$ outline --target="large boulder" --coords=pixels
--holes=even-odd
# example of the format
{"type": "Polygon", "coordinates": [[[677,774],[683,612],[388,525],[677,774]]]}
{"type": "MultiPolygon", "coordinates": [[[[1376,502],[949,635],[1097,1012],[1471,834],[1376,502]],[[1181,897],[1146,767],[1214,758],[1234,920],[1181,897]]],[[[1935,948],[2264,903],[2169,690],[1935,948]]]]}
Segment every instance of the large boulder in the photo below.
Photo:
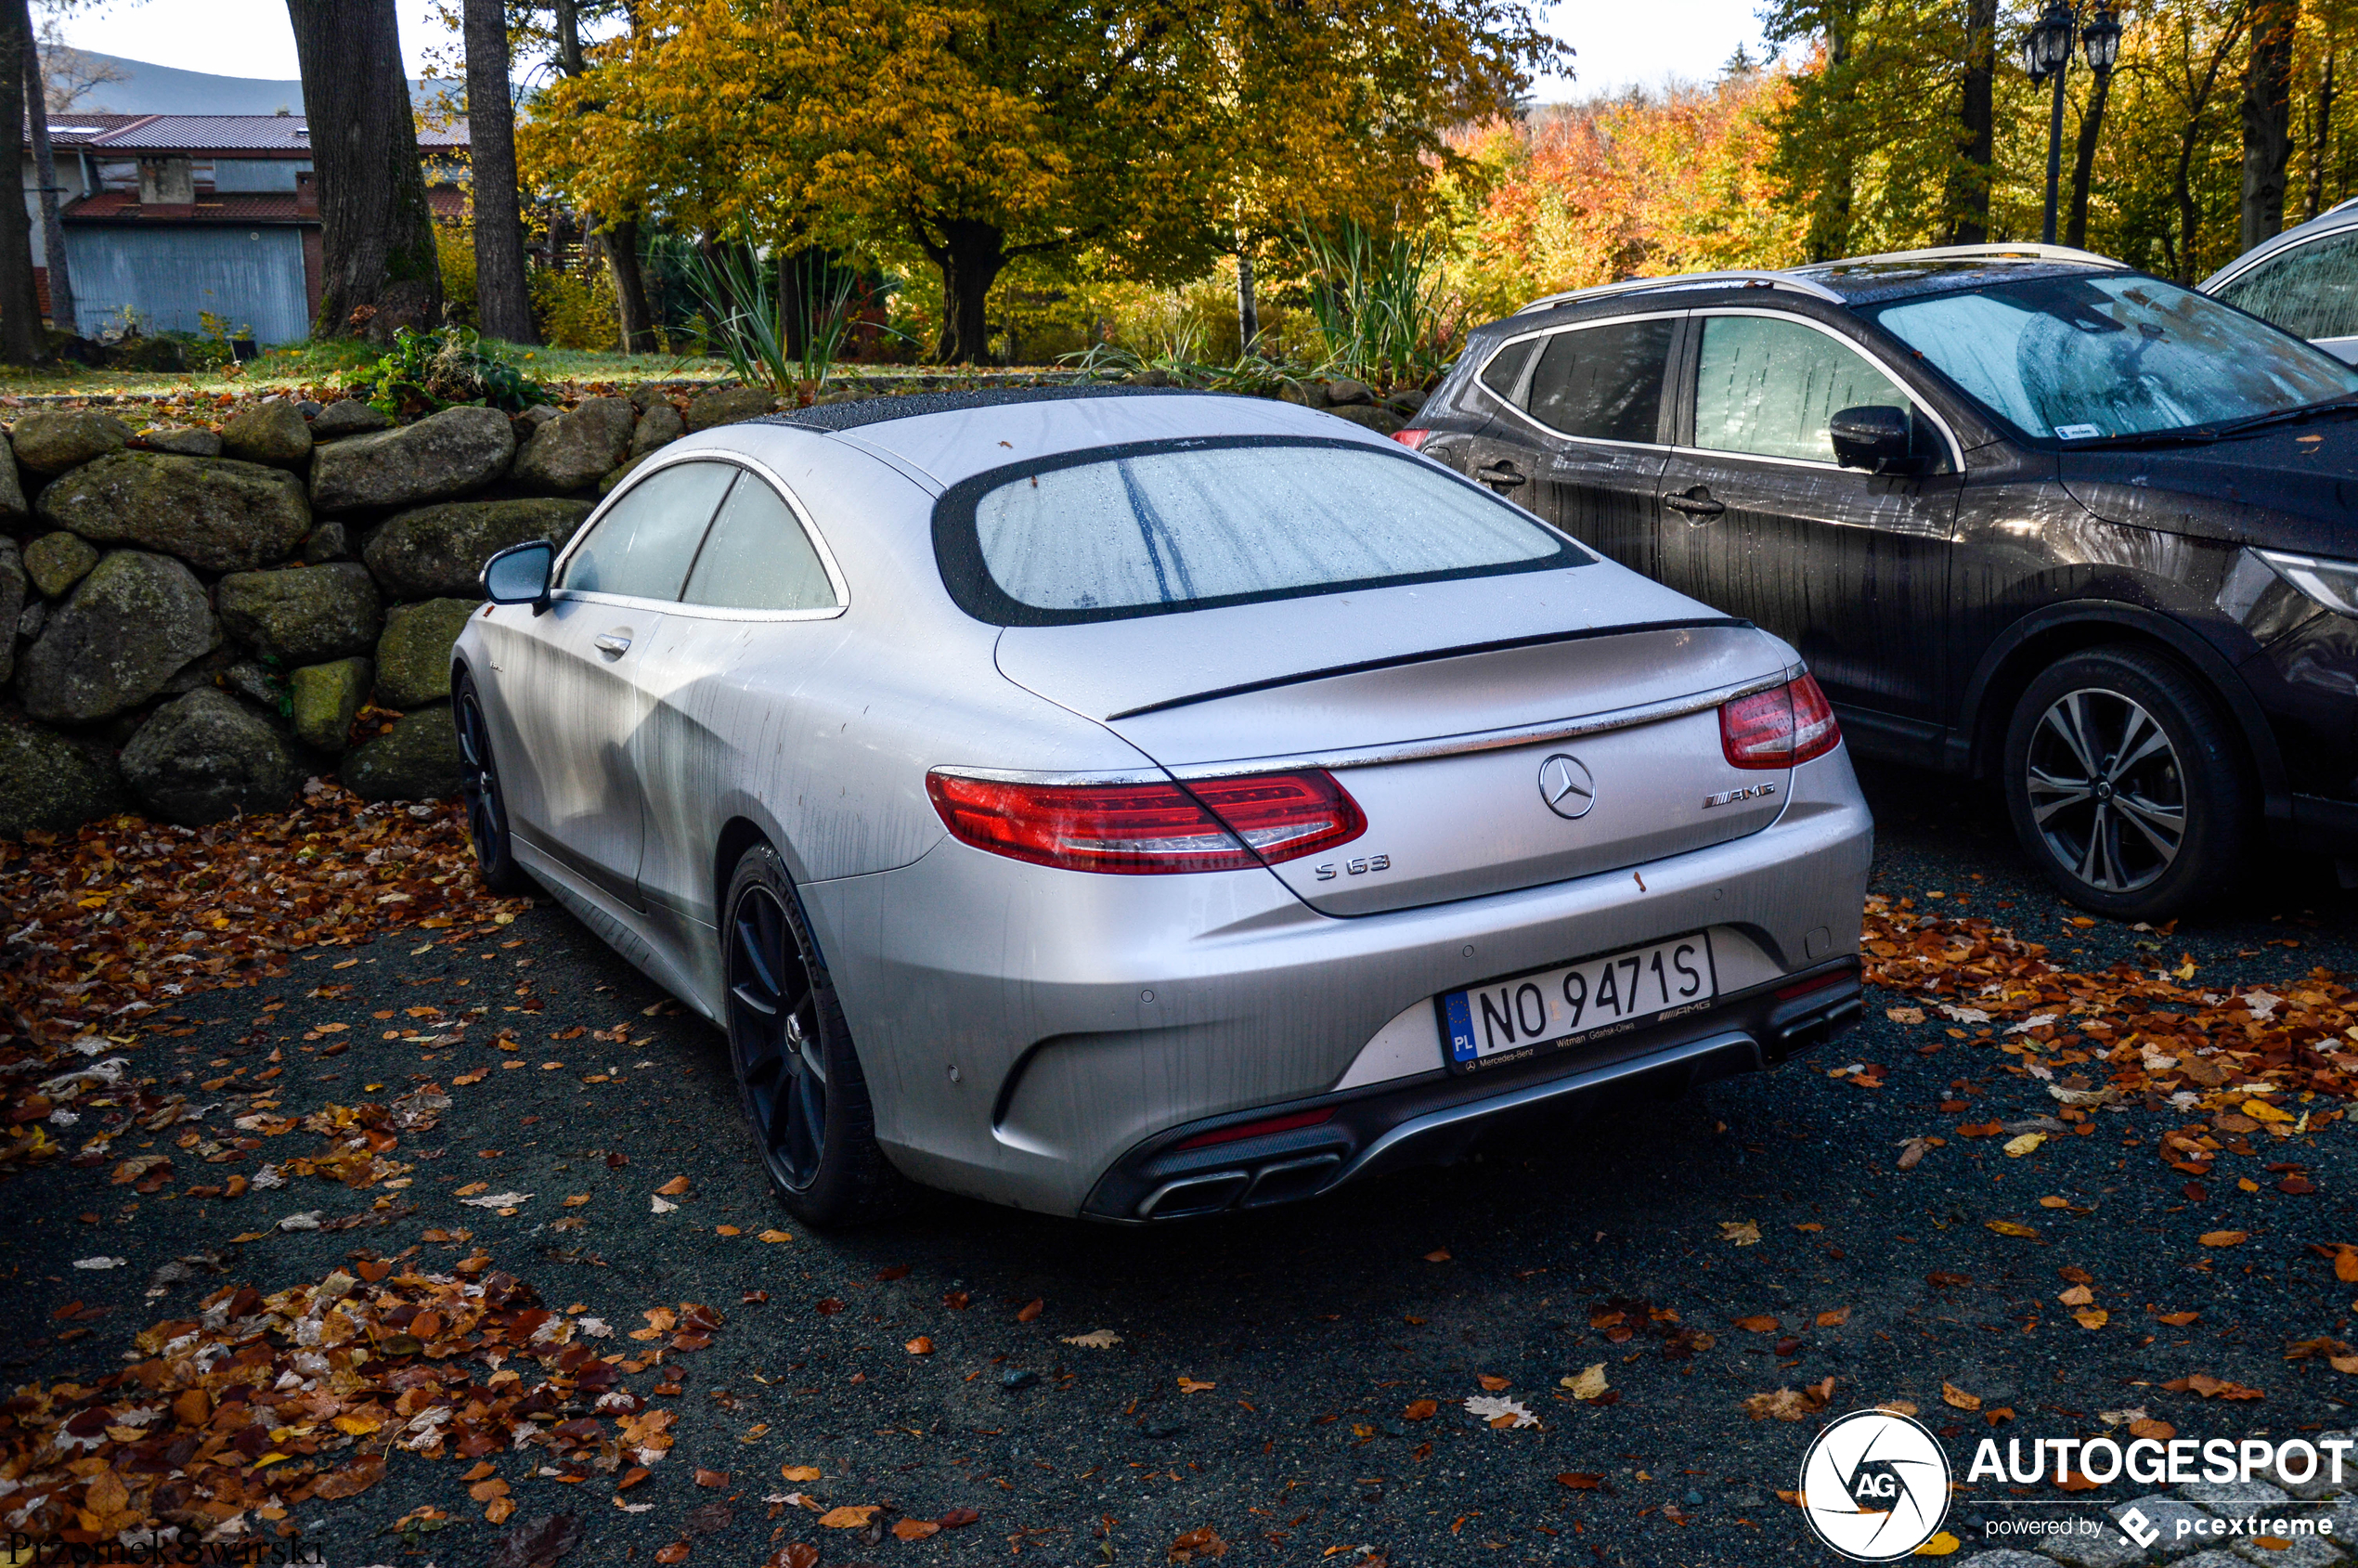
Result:
{"type": "Polygon", "coordinates": [[[283,470],[232,460],[211,460],[149,452],[121,452],[85,464],[42,489],[36,508],[43,520],[96,541],[132,543],[171,554],[211,573],[249,570],[285,559],[309,530],[312,520],[300,481],[283,470]]]}
{"type": "Polygon", "coordinates": [[[21,564],[17,545],[13,539],[0,535],[0,683],[5,683],[14,669],[15,628],[22,614],[27,595],[27,575],[21,564]]]}
{"type": "Polygon", "coordinates": [[[364,657],[351,657],[296,669],[289,679],[292,726],[303,744],[323,750],[341,751],[345,749],[352,722],[368,697],[373,678],[372,661],[364,657]]]}
{"type": "Polygon", "coordinates": [[[294,403],[282,398],[271,398],[244,408],[223,425],[219,433],[222,448],[227,457],[298,472],[308,466],[314,447],[310,427],[294,403]]]}
{"type": "Polygon", "coordinates": [[[23,547],[23,565],[34,588],[45,598],[53,599],[61,597],[98,562],[101,552],[77,535],[61,529],[38,538],[23,547]]]}
{"type": "Polygon", "coordinates": [[[323,512],[403,507],[455,496],[504,475],[516,447],[508,416],[488,408],[463,407],[447,409],[406,427],[330,442],[315,450],[310,481],[312,504],[323,512]]]}
{"type": "Polygon", "coordinates": [[[762,416],[771,412],[776,398],[768,389],[738,386],[714,390],[691,400],[684,421],[688,432],[694,433],[762,416]]]}
{"type": "Polygon", "coordinates": [[[646,456],[686,434],[686,425],[677,408],[667,401],[654,401],[649,404],[634,427],[628,456],[633,459],[646,456]]]}
{"type": "Polygon", "coordinates": [[[635,427],[635,412],[627,397],[606,396],[582,399],[576,407],[541,425],[517,454],[512,476],[523,486],[555,493],[566,493],[590,487],[622,460],[631,443],[635,427]]]}
{"type": "Polygon", "coordinates": [[[223,454],[224,444],[221,435],[203,426],[151,428],[141,433],[138,439],[146,449],[179,455],[215,459],[223,454]]]}
{"type": "Polygon", "coordinates": [[[1333,406],[1326,410],[1328,414],[1379,434],[1389,435],[1406,427],[1406,421],[1388,408],[1378,405],[1358,404],[1333,406]]]}
{"type": "Polygon", "coordinates": [[[112,757],[101,746],[81,742],[0,712],[0,836],[17,836],[28,830],[63,831],[123,810],[127,803],[112,757]]]}
{"type": "Polygon", "coordinates": [[[29,509],[6,436],[0,433],[0,521],[16,522],[29,516],[29,509]]]}
{"type": "Polygon", "coordinates": [[[364,653],[373,645],[382,622],[381,598],[367,568],[358,562],[235,574],[224,577],[216,586],[215,604],[228,634],[265,656],[289,666],[309,665],[364,653]]]}
{"type": "Polygon", "coordinates": [[[16,460],[38,473],[56,474],[125,447],[133,434],[129,425],[112,416],[90,410],[30,412],[18,421],[10,434],[16,460]]]}
{"type": "Polygon", "coordinates": [[[120,763],[129,789],[152,814],[183,825],[199,826],[239,813],[283,810],[292,803],[304,780],[293,751],[275,728],[236,699],[217,690],[203,687],[158,707],[123,748],[120,763]]]}
{"type": "Polygon", "coordinates": [[[20,658],[15,685],[26,714],[40,721],[71,724],[92,723],[125,712],[164,690],[178,669],[219,645],[221,633],[203,590],[188,567],[167,557],[128,550],[110,552],[83,579],[20,658]]]}
{"type": "Polygon", "coordinates": [[[375,530],[363,544],[362,556],[388,593],[397,599],[477,594],[479,575],[485,563],[498,551],[529,539],[547,539],[562,548],[592,509],[585,502],[550,499],[446,503],[398,513],[375,530]]]}
{"type": "Polygon", "coordinates": [[[391,729],[346,754],[338,771],[345,785],[365,800],[421,800],[455,797],[462,787],[462,763],[448,704],[439,704],[405,714],[391,729]]]}
{"type": "Polygon", "coordinates": [[[365,400],[357,398],[346,398],[327,404],[310,422],[310,433],[316,442],[345,435],[389,429],[393,421],[365,400]]]}
{"type": "Polygon", "coordinates": [[[376,701],[382,706],[403,711],[426,703],[446,700],[450,696],[451,649],[479,602],[447,598],[395,607],[389,615],[376,651],[376,701]]]}

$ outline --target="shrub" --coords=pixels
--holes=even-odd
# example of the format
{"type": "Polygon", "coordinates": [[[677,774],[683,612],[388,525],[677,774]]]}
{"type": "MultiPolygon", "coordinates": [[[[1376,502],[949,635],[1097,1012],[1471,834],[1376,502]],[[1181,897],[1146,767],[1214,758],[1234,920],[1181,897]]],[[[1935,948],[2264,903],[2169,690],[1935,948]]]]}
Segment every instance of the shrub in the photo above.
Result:
{"type": "Polygon", "coordinates": [[[447,327],[430,334],[405,328],[397,330],[392,350],[355,379],[350,390],[368,397],[373,408],[392,417],[434,411],[459,404],[477,404],[513,412],[552,400],[545,386],[466,327],[447,327]]]}
{"type": "Polygon", "coordinates": [[[611,276],[602,266],[578,272],[548,268],[534,268],[527,279],[533,316],[543,343],[553,348],[583,350],[612,350],[619,343],[618,312],[611,276]]]}

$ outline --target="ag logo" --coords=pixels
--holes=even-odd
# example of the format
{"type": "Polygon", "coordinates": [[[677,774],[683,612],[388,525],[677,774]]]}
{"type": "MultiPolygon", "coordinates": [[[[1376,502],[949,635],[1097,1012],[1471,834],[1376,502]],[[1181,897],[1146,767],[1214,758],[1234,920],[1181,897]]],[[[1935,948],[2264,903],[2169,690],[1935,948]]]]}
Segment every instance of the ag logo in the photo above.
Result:
{"type": "Polygon", "coordinates": [[[1800,1481],[1806,1517],[1815,1534],[1839,1555],[1859,1562],[1883,1562],[1908,1556],[1937,1533],[1948,1509],[1950,1472],[1945,1455],[1932,1433],[1913,1419],[1885,1410],[1867,1409],[1841,1417],[1820,1432],[1805,1456],[1800,1481]]]}

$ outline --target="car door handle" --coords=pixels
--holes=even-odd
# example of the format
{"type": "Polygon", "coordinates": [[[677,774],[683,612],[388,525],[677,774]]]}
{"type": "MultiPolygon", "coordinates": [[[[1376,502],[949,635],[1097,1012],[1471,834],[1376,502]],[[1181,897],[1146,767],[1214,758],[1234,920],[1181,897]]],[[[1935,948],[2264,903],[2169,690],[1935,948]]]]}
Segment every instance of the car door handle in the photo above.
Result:
{"type": "Polygon", "coordinates": [[[603,654],[613,657],[618,657],[629,649],[632,640],[627,628],[595,635],[591,640],[594,646],[603,654]]]}
{"type": "Polygon", "coordinates": [[[1706,486],[1698,485],[1682,493],[1664,497],[1663,504],[1684,514],[1691,522],[1719,515],[1727,510],[1725,504],[1712,498],[1706,486]]]}
{"type": "Polygon", "coordinates": [[[1522,486],[1527,478],[1509,462],[1501,460],[1475,470],[1475,476],[1485,484],[1503,490],[1522,486]]]}

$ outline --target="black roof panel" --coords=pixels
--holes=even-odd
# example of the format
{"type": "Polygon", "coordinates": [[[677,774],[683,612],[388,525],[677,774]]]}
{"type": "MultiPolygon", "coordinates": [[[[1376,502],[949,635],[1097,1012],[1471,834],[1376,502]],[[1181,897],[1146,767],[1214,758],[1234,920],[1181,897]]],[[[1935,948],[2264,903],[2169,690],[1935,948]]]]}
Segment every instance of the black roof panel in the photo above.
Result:
{"type": "Polygon", "coordinates": [[[1831,288],[1852,305],[1876,305],[1913,296],[1961,292],[2014,282],[2060,277],[2112,275],[2122,270],[2073,261],[2035,258],[2007,259],[1962,257],[1946,259],[1836,262],[1793,268],[1790,275],[1831,288]]]}

